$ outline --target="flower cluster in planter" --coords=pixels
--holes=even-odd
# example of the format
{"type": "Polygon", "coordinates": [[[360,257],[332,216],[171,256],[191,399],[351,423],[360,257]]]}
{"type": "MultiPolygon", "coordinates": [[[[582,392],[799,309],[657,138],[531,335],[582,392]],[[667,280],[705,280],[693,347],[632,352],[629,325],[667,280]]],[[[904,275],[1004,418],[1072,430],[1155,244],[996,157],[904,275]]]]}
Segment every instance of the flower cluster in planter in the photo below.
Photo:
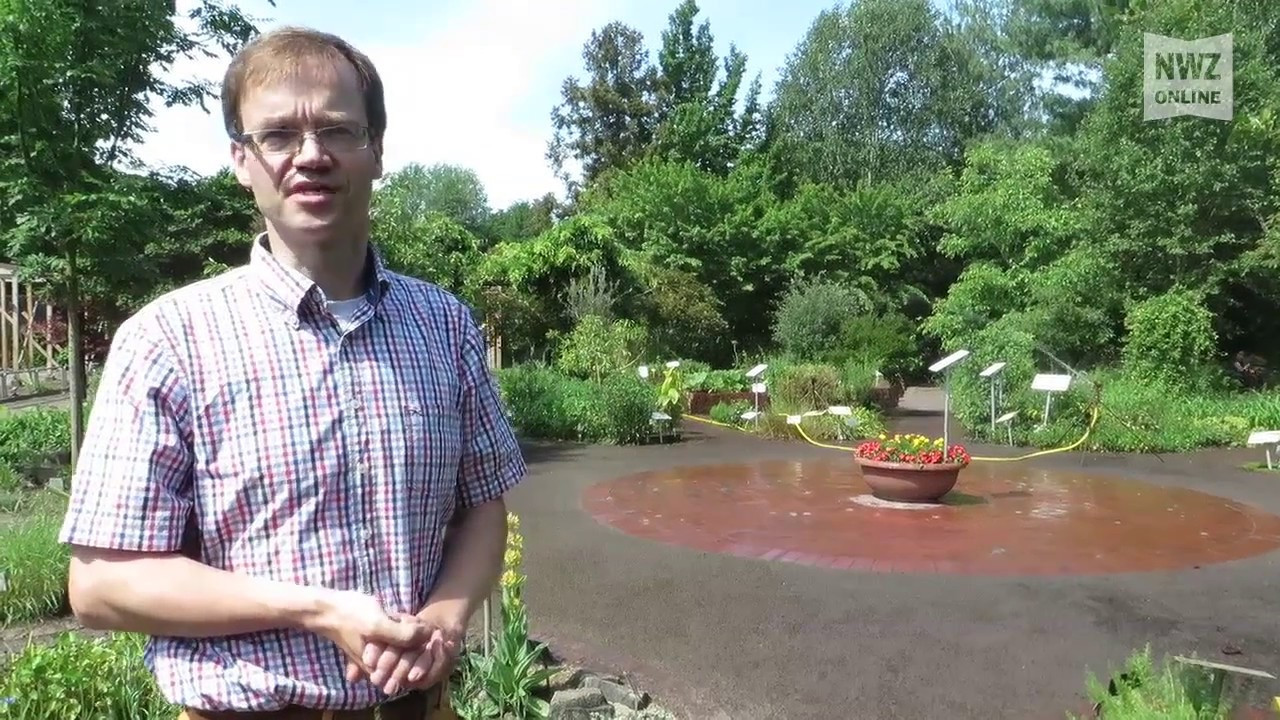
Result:
{"type": "Polygon", "coordinates": [[[952,445],[946,449],[942,438],[931,439],[919,434],[895,434],[891,436],[881,435],[878,439],[866,441],[856,446],[855,450],[857,458],[885,462],[891,462],[921,465],[958,465],[962,467],[969,465],[970,457],[966,449],[961,445],[952,445]]]}

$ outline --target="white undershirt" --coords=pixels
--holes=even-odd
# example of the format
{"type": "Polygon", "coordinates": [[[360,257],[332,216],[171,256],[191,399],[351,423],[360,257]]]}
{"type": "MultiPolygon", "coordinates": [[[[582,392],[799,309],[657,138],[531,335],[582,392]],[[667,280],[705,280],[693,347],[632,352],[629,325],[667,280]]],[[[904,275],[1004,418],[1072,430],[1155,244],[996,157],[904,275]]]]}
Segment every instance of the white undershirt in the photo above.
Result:
{"type": "Polygon", "coordinates": [[[354,319],[356,315],[368,302],[363,295],[352,299],[336,301],[327,301],[327,307],[337,320],[340,327],[344,333],[350,330],[354,325],[354,319]]]}

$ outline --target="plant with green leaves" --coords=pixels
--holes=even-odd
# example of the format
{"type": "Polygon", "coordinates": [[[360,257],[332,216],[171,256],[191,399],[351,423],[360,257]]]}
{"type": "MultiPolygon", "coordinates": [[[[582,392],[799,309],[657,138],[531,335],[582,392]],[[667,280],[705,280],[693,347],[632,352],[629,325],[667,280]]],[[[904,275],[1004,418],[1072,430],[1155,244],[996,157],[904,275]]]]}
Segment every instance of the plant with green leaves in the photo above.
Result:
{"type": "Polygon", "coordinates": [[[1089,697],[1102,708],[1100,716],[1112,720],[1146,720],[1151,717],[1166,720],[1223,720],[1232,716],[1230,703],[1223,701],[1208,672],[1193,666],[1165,662],[1162,667],[1156,667],[1149,645],[1127,657],[1122,669],[1105,685],[1091,672],[1087,673],[1086,684],[1089,697]]]}
{"type": "Polygon", "coordinates": [[[143,661],[144,637],[136,634],[114,633],[98,638],[75,632],[65,632],[51,645],[30,644],[0,667],[0,718],[7,720],[65,720],[69,718],[100,718],[104,720],[171,720],[179,715],[180,708],[170,703],[163,697],[143,661]]]}
{"type": "Polygon", "coordinates": [[[503,717],[544,718],[549,716],[549,703],[537,694],[556,671],[542,663],[546,650],[545,644],[530,645],[527,613],[523,598],[524,576],[520,571],[523,554],[523,539],[520,533],[518,516],[508,513],[508,537],[500,585],[501,601],[501,626],[490,654],[467,652],[461,661],[451,700],[457,713],[466,720],[503,717]]]}

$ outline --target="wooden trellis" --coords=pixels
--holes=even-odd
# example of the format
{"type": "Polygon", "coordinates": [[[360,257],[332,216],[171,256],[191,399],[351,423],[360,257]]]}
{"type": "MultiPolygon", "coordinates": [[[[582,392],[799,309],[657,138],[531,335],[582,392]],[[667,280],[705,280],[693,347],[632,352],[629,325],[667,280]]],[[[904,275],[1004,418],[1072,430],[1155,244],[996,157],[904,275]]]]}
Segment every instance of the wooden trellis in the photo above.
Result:
{"type": "Polygon", "coordinates": [[[39,326],[50,327],[55,314],[55,308],[37,299],[33,284],[19,280],[16,265],[0,263],[0,371],[13,371],[46,368],[52,369],[62,367],[57,358],[65,346],[61,343],[55,343],[45,333],[38,330],[39,326]]]}

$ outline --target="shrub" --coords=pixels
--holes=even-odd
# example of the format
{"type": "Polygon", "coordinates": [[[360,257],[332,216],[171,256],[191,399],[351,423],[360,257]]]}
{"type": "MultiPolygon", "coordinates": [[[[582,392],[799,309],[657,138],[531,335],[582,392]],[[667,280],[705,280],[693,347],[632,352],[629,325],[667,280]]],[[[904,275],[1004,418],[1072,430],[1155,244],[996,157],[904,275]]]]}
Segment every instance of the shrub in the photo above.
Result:
{"type": "MultiPolygon", "coordinates": [[[[1093,449],[1122,452],[1183,452],[1205,447],[1242,445],[1251,430],[1280,427],[1280,396],[1258,393],[1198,392],[1161,386],[1119,372],[1098,372],[1091,376],[1101,385],[1103,412],[1087,446],[1093,449]]],[[[1077,420],[1058,430],[1059,437],[1077,438],[1082,430],[1077,420]]]]}
{"type": "Polygon", "coordinates": [[[567,377],[548,368],[534,365],[523,365],[499,371],[498,376],[504,399],[517,432],[531,438],[626,444],[641,441],[647,434],[657,397],[657,387],[628,373],[615,373],[598,382],[567,377]]]}
{"type": "Polygon", "coordinates": [[[1214,317],[1199,295],[1190,291],[1176,290],[1137,303],[1129,311],[1125,320],[1127,334],[1123,351],[1124,369],[1135,378],[1169,387],[1192,389],[1206,389],[1207,372],[1214,359],[1217,337],[1214,327],[1214,317]]]}
{"type": "Polygon", "coordinates": [[[553,439],[571,439],[577,437],[574,410],[571,406],[573,399],[573,391],[567,378],[549,368],[535,364],[525,364],[498,371],[497,375],[505,404],[512,417],[512,422],[517,431],[529,437],[553,439]]]}
{"type": "Polygon", "coordinates": [[[851,359],[844,362],[839,370],[843,402],[856,405],[866,405],[871,403],[873,399],[873,393],[877,380],[876,373],[880,366],[878,362],[861,359],[851,359]]]}
{"type": "Polygon", "coordinates": [[[68,454],[70,450],[70,419],[68,410],[48,407],[34,407],[20,410],[0,410],[0,461],[20,474],[28,476],[49,457],[68,454]]]}
{"type": "Polygon", "coordinates": [[[775,375],[773,383],[770,389],[772,406],[784,412],[801,412],[823,409],[831,405],[840,404],[848,399],[841,381],[840,373],[833,365],[801,364],[787,367],[775,375]]]}
{"type": "Polygon", "coordinates": [[[899,379],[917,371],[920,364],[916,329],[913,323],[906,317],[897,312],[879,315],[858,315],[847,318],[842,324],[838,341],[828,359],[835,361],[850,360],[873,367],[889,378],[899,379]]]}
{"type": "MultiPolygon", "coordinates": [[[[1005,362],[1006,366],[1001,373],[1004,390],[1003,401],[996,410],[997,415],[1012,411],[1019,413],[1016,427],[1027,427],[1039,423],[1043,415],[1043,394],[1031,390],[1031,382],[1038,371],[1035,354],[1035,338],[1020,327],[1020,316],[1009,315],[977,332],[966,343],[973,354],[952,371],[951,405],[955,418],[970,432],[979,438],[989,435],[991,413],[990,402],[991,382],[979,376],[980,371],[994,362],[1005,362]]],[[[1057,415],[1062,409],[1059,405],[1060,398],[1055,398],[1053,414],[1057,415]]],[[[947,353],[958,349],[950,346],[947,353]]]]}
{"type": "Polygon", "coordinates": [[[792,357],[804,360],[818,360],[826,358],[832,349],[838,345],[843,327],[848,318],[868,312],[869,304],[861,293],[839,284],[823,281],[800,281],[795,284],[784,297],[776,311],[773,329],[774,340],[792,357]]]}
{"type": "Polygon", "coordinates": [[[745,392],[749,390],[751,382],[746,376],[744,370],[736,369],[725,369],[694,372],[687,372],[686,376],[687,380],[685,389],[689,391],[703,391],[720,393],[727,392],[745,392]]]}
{"type": "Polygon", "coordinates": [[[648,435],[656,400],[656,393],[653,386],[630,374],[621,374],[608,377],[600,385],[595,401],[599,404],[603,421],[601,426],[591,429],[587,434],[593,439],[604,440],[618,444],[628,444],[640,442],[648,435]]]}
{"type": "Polygon", "coordinates": [[[164,699],[143,661],[144,638],[140,635],[119,633],[93,638],[67,631],[51,645],[31,644],[8,660],[0,671],[0,701],[9,703],[0,709],[0,716],[36,720],[62,720],[66,718],[101,718],[105,720],[173,720],[181,710],[164,699]]]}
{"type": "MultiPolygon", "coordinates": [[[[874,410],[863,407],[852,407],[852,416],[848,418],[834,415],[821,415],[804,417],[801,422],[804,433],[814,440],[827,442],[836,441],[850,441],[881,436],[887,431],[880,416],[874,410]]],[[[747,428],[758,431],[762,436],[781,439],[795,439],[798,435],[796,428],[788,423],[785,415],[775,412],[768,412],[761,416],[759,423],[737,421],[747,428]]]]}
{"type": "Polygon", "coordinates": [[[577,322],[573,329],[563,340],[558,350],[555,365],[560,372],[575,378],[599,380],[604,376],[633,366],[643,351],[647,333],[644,328],[630,320],[610,320],[597,315],[586,315],[577,322]]]}

